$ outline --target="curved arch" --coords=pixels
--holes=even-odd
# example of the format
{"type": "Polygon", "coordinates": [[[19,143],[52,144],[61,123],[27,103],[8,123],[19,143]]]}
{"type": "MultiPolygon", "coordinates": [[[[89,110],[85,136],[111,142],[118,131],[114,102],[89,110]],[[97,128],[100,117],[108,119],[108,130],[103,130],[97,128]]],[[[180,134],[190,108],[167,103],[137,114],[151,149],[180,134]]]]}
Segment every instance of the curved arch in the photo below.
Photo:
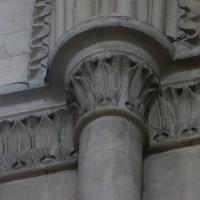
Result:
{"type": "Polygon", "coordinates": [[[151,26],[128,17],[113,16],[111,17],[98,17],[81,24],[74,29],[66,33],[58,42],[55,48],[51,53],[49,67],[50,65],[50,71],[47,78],[54,82],[58,82],[63,83],[64,79],[64,72],[70,60],[80,52],[87,47],[100,42],[109,41],[121,41],[126,42],[133,45],[137,48],[142,49],[145,53],[149,54],[152,59],[156,62],[158,67],[158,71],[162,71],[165,65],[173,59],[174,53],[174,48],[166,37],[161,33],[151,26]]]}

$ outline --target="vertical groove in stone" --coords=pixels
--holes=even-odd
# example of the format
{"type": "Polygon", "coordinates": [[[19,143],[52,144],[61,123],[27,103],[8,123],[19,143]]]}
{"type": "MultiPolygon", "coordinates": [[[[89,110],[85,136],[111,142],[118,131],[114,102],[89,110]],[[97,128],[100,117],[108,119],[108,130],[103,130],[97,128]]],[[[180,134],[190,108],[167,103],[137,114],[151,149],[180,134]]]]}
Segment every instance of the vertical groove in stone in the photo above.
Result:
{"type": "Polygon", "coordinates": [[[131,0],[130,3],[130,8],[132,11],[131,17],[135,18],[136,20],[137,16],[137,0],[133,0],[135,1],[131,0]]]}
{"type": "Polygon", "coordinates": [[[50,49],[53,49],[55,45],[56,41],[56,9],[55,11],[56,7],[54,2],[53,5],[52,14],[51,23],[51,27],[50,42],[50,49]]]}
{"type": "Polygon", "coordinates": [[[94,15],[94,1],[92,0],[77,0],[77,12],[76,14],[78,18],[78,22],[82,22],[88,19],[94,15]]]}
{"type": "Polygon", "coordinates": [[[110,0],[110,13],[116,13],[117,3],[117,1],[115,0],[110,0]]]}
{"type": "Polygon", "coordinates": [[[153,6],[153,0],[148,0],[148,17],[146,18],[148,18],[147,22],[150,24],[152,24],[152,20],[153,6]]]}
{"type": "Polygon", "coordinates": [[[162,32],[165,32],[166,18],[166,0],[153,0],[153,4],[152,17],[152,25],[156,28],[162,32]]]}
{"type": "Polygon", "coordinates": [[[112,0],[101,0],[101,9],[102,7],[101,11],[101,15],[110,15],[110,1],[112,0]]]}
{"type": "Polygon", "coordinates": [[[65,31],[65,0],[59,0],[55,1],[56,3],[56,39],[60,38],[64,33],[65,31]]]}
{"type": "Polygon", "coordinates": [[[178,1],[176,0],[168,0],[167,3],[166,8],[167,6],[167,12],[166,17],[167,15],[166,22],[166,29],[165,31],[167,36],[173,37],[177,37],[178,33],[177,32],[178,10],[178,1]]]}
{"type": "Polygon", "coordinates": [[[148,20],[148,1],[150,0],[137,0],[137,19],[142,21],[147,22],[148,20]]]}
{"type": "Polygon", "coordinates": [[[129,16],[135,18],[136,18],[137,14],[137,0],[118,0],[118,13],[125,16],[129,16]]]}
{"type": "Polygon", "coordinates": [[[66,31],[70,30],[73,26],[74,22],[74,17],[73,19],[74,13],[73,14],[74,10],[74,6],[75,6],[74,0],[64,0],[66,1],[65,16],[66,28],[65,32],[66,31]]]}
{"type": "Polygon", "coordinates": [[[94,11],[95,15],[100,15],[101,13],[101,0],[92,0],[94,1],[95,13],[94,11]]]}
{"type": "Polygon", "coordinates": [[[77,15],[76,17],[77,9],[77,0],[73,0],[72,11],[72,27],[74,27],[77,21],[77,15]]]}

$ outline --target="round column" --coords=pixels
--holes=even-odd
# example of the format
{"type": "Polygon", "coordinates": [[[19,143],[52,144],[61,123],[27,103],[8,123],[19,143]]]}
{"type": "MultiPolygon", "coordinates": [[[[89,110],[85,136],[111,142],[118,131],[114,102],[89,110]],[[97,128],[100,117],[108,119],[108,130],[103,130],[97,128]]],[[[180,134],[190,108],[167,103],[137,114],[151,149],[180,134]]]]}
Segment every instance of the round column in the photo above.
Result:
{"type": "Polygon", "coordinates": [[[101,200],[105,199],[114,200],[137,200],[141,199],[141,188],[142,166],[142,158],[143,146],[145,130],[138,126],[137,120],[134,122],[120,116],[103,116],[93,120],[86,125],[81,132],[79,148],[79,160],[78,183],[78,199],[85,200],[101,200]]]}

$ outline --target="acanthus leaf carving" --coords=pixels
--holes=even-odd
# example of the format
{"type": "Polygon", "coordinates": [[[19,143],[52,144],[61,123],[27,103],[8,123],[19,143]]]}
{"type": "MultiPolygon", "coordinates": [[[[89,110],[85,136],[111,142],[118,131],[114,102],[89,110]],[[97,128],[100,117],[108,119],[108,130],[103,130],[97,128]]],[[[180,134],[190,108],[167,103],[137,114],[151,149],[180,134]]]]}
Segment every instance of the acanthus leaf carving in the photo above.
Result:
{"type": "Polygon", "coordinates": [[[157,77],[151,68],[147,64],[140,61],[135,61],[127,56],[121,55],[114,55],[112,56],[106,56],[102,58],[94,57],[89,60],[88,58],[84,61],[77,67],[76,71],[72,73],[67,81],[66,87],[67,95],[67,102],[70,107],[72,106],[78,110],[80,116],[87,112],[93,110],[98,107],[113,106],[117,106],[127,108],[132,111],[138,114],[141,118],[145,118],[145,111],[147,110],[148,106],[153,99],[159,88],[159,82],[157,77]]]}
{"type": "Polygon", "coordinates": [[[199,114],[198,109],[197,109],[199,105],[197,93],[196,95],[194,91],[192,91],[191,87],[184,87],[180,92],[181,94],[179,98],[178,99],[176,107],[177,107],[177,124],[176,128],[177,134],[182,135],[193,135],[197,133],[198,131],[198,127],[196,127],[196,122],[199,121],[199,114]]]}
{"type": "Polygon", "coordinates": [[[152,107],[149,113],[148,119],[148,123],[150,127],[150,133],[152,137],[151,139],[152,141],[161,142],[171,138],[173,138],[175,137],[174,133],[175,127],[175,118],[172,106],[165,100],[163,96],[159,95],[156,99],[156,100],[152,106],[152,107]]]}
{"type": "Polygon", "coordinates": [[[142,118],[146,118],[145,113],[148,109],[148,107],[151,103],[152,101],[158,93],[159,89],[159,82],[152,70],[150,70],[146,63],[139,63],[130,69],[129,78],[129,97],[131,106],[133,111],[139,114],[139,113],[143,113],[143,114],[142,118]]]}
{"type": "Polygon", "coordinates": [[[164,143],[167,141],[175,141],[183,138],[187,138],[199,135],[200,125],[200,113],[198,109],[199,105],[200,97],[197,90],[197,85],[187,85],[178,88],[174,87],[168,87],[162,90],[163,95],[157,98],[156,102],[152,108],[149,114],[149,119],[148,123],[151,131],[151,141],[155,143],[164,143]],[[155,119],[153,116],[159,116],[159,120],[155,119]],[[165,129],[167,134],[159,134],[164,131],[165,129]],[[157,112],[160,115],[156,115],[157,112]],[[167,137],[161,137],[165,135],[167,137]],[[166,123],[163,122],[166,121],[166,123]]]}
{"type": "Polygon", "coordinates": [[[73,150],[72,138],[73,137],[69,135],[72,133],[72,122],[69,113],[66,109],[62,109],[55,112],[48,113],[44,113],[39,115],[31,115],[31,116],[12,121],[1,121],[0,126],[0,177],[2,173],[11,173],[16,170],[26,169],[29,168],[36,167],[40,165],[47,165],[52,163],[58,163],[67,160],[71,159],[70,155],[73,150]]]}

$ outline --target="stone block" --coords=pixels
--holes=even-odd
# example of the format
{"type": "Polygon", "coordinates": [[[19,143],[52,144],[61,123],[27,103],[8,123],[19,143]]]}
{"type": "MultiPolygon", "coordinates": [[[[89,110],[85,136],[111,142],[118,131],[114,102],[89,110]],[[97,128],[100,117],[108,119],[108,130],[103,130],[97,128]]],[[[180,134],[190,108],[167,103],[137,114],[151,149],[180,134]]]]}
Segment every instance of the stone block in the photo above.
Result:
{"type": "Polygon", "coordinates": [[[5,42],[5,46],[8,52],[11,56],[22,55],[20,54],[28,53],[30,52],[29,43],[31,40],[31,30],[26,30],[24,31],[16,32],[8,34],[6,36],[5,42]]]}
{"type": "Polygon", "coordinates": [[[31,27],[32,12],[33,8],[32,4],[32,0],[9,0],[3,1],[1,0],[0,3],[0,33],[14,32],[27,29],[31,27]]]}
{"type": "Polygon", "coordinates": [[[188,200],[190,199],[195,200],[199,200],[200,192],[199,187],[200,189],[200,176],[199,172],[200,164],[199,158],[200,152],[200,145],[170,151],[162,153],[155,154],[147,156],[144,162],[144,200],[188,200]]]}
{"type": "Polygon", "coordinates": [[[0,85],[16,82],[22,81],[26,80],[27,72],[27,66],[29,55],[27,54],[22,54],[22,55],[11,57],[6,58],[4,59],[0,59],[0,85]]]}
{"type": "Polygon", "coordinates": [[[0,184],[0,194],[1,200],[36,200],[34,199],[41,200],[75,200],[76,192],[76,179],[77,173],[74,169],[70,171],[58,172],[58,173],[41,176],[33,178],[29,178],[22,180],[0,184]]]}

